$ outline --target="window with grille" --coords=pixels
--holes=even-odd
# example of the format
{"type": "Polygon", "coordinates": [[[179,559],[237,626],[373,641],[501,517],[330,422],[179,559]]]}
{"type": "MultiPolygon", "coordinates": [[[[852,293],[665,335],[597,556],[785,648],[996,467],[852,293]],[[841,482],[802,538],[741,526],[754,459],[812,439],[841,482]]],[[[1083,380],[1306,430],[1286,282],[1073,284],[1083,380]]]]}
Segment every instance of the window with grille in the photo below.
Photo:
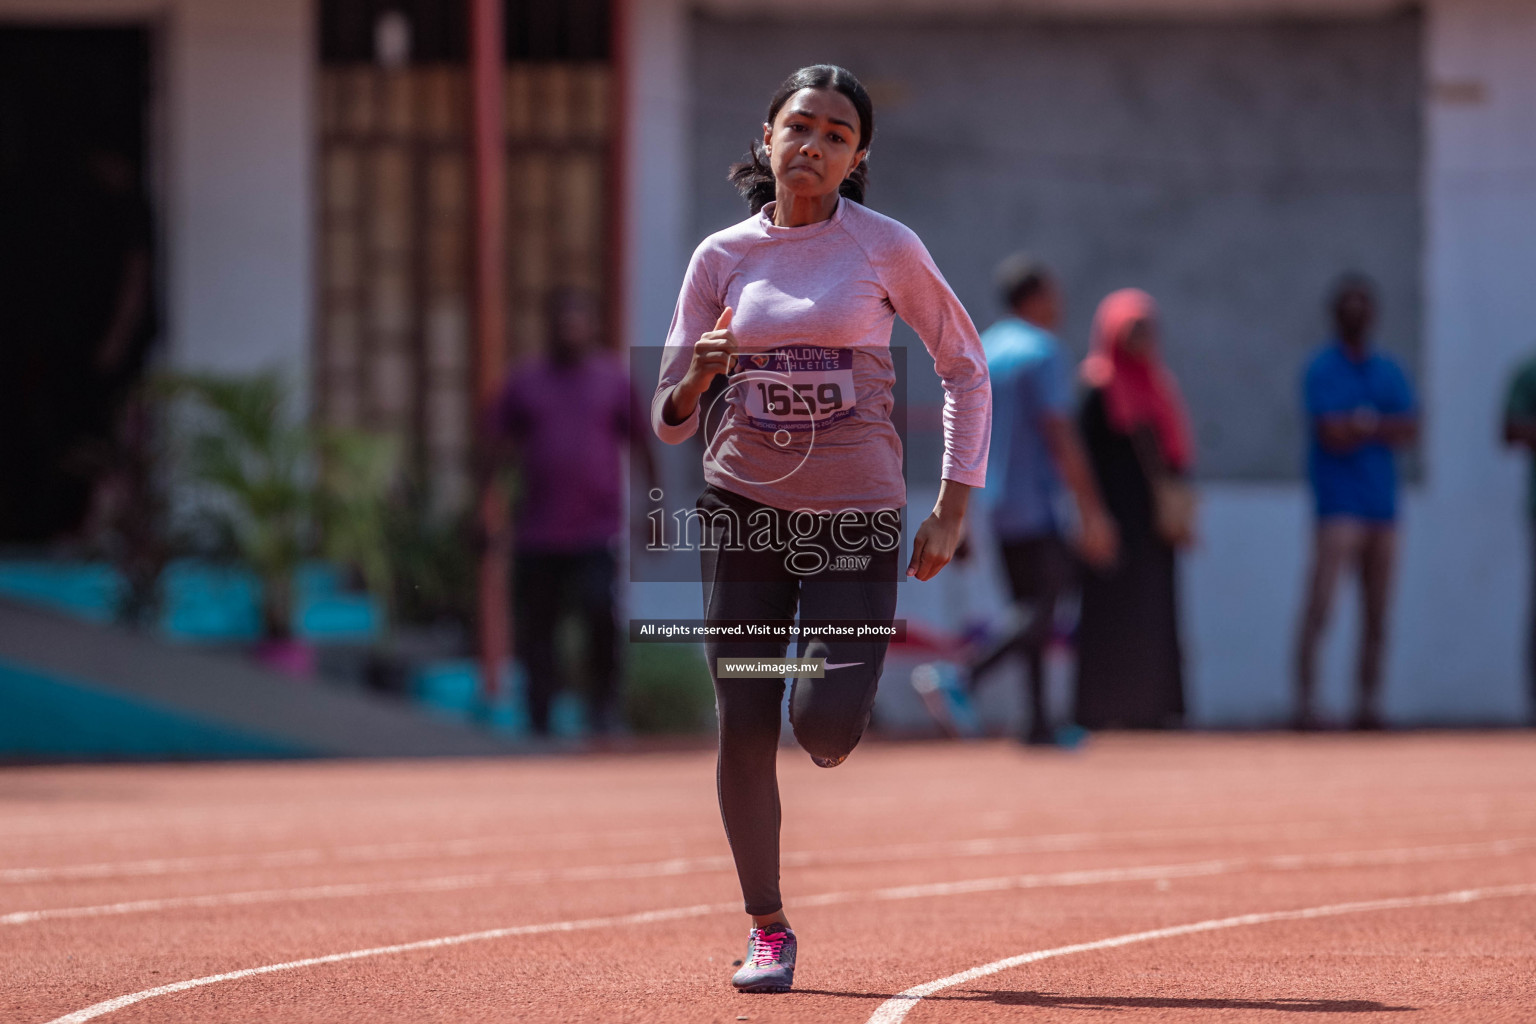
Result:
{"type": "MultiPolygon", "coordinates": [[[[459,506],[469,498],[472,421],[468,89],[461,21],[444,22],[440,5],[418,4],[426,13],[413,22],[410,6],[335,2],[322,5],[320,98],[318,313],[314,391],[317,414],[324,423],[391,432],[403,439],[414,469],[443,505],[459,506]],[[412,50],[404,61],[368,59],[374,17],[391,12],[406,19],[412,50]]],[[[605,178],[609,131],[610,73],[606,55],[606,4],[511,4],[508,10],[509,60],[505,73],[508,239],[508,363],[538,354],[545,342],[547,296],[556,287],[579,286],[603,296],[607,228],[605,178]]]]}

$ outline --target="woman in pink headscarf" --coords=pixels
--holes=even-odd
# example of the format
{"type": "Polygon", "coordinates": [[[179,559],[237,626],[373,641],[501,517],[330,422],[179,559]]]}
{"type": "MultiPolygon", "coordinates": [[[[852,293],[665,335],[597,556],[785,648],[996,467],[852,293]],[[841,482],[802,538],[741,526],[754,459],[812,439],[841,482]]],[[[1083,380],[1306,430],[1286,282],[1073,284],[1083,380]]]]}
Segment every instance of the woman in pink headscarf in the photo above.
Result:
{"type": "Polygon", "coordinates": [[[1184,478],[1194,460],[1185,402],[1160,356],[1160,331],[1155,301],[1142,290],[1126,289],[1109,294],[1100,304],[1093,325],[1090,354],[1081,366],[1086,390],[1080,414],[1081,429],[1099,487],[1121,536],[1120,557],[1112,568],[1085,573],[1078,641],[1077,722],[1087,728],[1154,728],[1180,725],[1184,712],[1182,665],[1177,613],[1176,548],[1159,523],[1155,481],[1184,478]]]}

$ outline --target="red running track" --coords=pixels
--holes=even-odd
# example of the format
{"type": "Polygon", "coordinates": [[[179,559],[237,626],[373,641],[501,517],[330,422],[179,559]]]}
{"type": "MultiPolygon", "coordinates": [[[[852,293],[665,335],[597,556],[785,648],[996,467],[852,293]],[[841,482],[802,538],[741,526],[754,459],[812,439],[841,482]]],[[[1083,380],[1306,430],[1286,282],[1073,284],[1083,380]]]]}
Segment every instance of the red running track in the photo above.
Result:
{"type": "Polygon", "coordinates": [[[792,1021],[796,1022],[1157,1021],[1454,1021],[1536,1021],[1536,742],[1521,733],[1362,736],[1099,736],[1078,753],[1019,749],[1006,743],[866,745],[836,771],[817,770],[798,750],[782,750],[786,900],[801,943],[797,992],[783,996],[738,996],[727,981],[745,946],[745,922],[714,804],[712,754],[701,752],[466,762],[319,763],[8,769],[0,777],[0,1020],[141,1022],[792,1021]]]}

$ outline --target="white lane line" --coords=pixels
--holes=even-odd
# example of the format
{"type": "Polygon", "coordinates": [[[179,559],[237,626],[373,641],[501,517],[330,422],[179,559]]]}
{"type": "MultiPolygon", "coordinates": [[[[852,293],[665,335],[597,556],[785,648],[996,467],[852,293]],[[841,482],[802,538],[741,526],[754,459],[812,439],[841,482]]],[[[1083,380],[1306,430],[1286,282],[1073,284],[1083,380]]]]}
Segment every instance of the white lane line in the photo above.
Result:
{"type": "MultiPolygon", "coordinates": [[[[299,849],[263,853],[217,855],[27,867],[0,868],[0,884],[24,884],[244,870],[469,856],[519,850],[582,849],[597,845],[614,847],[636,845],[660,834],[650,829],[617,833],[571,833],[542,837],[537,841],[516,837],[486,837],[299,849]]],[[[1105,832],[1061,833],[844,848],[824,851],[785,853],[782,864],[796,867],[943,857],[972,856],[1032,852],[1073,852],[1160,840],[1181,841],[1209,837],[1231,840],[1235,832],[1297,840],[1331,834],[1336,825],[1354,823],[1324,820],[1220,826],[1199,826],[1105,832]]]]}
{"type": "MultiPolygon", "coordinates": [[[[0,869],[0,883],[23,884],[39,882],[153,876],[214,871],[309,866],[320,864],[388,861],[423,858],[467,856],[523,850],[588,849],[594,846],[630,846],[661,838],[676,839],[679,835],[703,833],[704,829],[677,829],[669,832],[643,830],[609,833],[588,832],[557,834],[533,839],[522,837],[486,837],[428,841],[416,841],[274,851],[266,853],[217,855],[0,869]]],[[[709,829],[711,835],[718,831],[717,827],[709,829]]]]}
{"type": "Polygon", "coordinates": [[[293,888],[208,894],[199,896],[157,898],[98,905],[12,912],[0,915],[0,925],[16,925],[56,919],[109,916],[190,908],[206,908],[276,902],[291,902],[421,892],[441,892],[506,885],[537,884],[558,881],[590,881],[670,876],[731,869],[732,863],[727,856],[626,865],[558,870],[533,870],[509,873],[487,873],[363,883],[345,883],[293,888]]]}
{"type": "Polygon", "coordinates": [[[447,947],[473,942],[520,936],[655,923],[739,910],[740,903],[698,905],[609,917],[501,928],[327,955],[239,970],[173,983],[107,1000],[57,1018],[48,1024],[79,1024],[152,998],[248,977],[320,965],[387,955],[447,947]]]}
{"type": "MultiPolygon", "coordinates": [[[[449,876],[379,882],[351,883],[124,901],[110,904],[18,911],[0,915],[0,926],[29,924],[49,920],[111,916],[182,909],[199,909],[278,902],[295,902],[421,892],[441,892],[498,886],[667,877],[733,870],[731,858],[723,857],[683,858],[648,863],[449,876]]],[[[1536,837],[1478,843],[1255,858],[1230,858],[1180,863],[1005,876],[877,889],[882,898],[896,899],[1017,889],[1063,887],[1226,874],[1246,870],[1292,871],[1316,868],[1374,866],[1506,855],[1536,848],[1536,837]]],[[[829,897],[813,896],[798,903],[815,906],[829,897]]],[[[833,902],[841,902],[840,894],[832,894],[833,902]]]]}
{"type": "MultiPolygon", "coordinates": [[[[242,803],[233,808],[227,803],[152,807],[125,811],[75,809],[68,813],[0,813],[0,847],[40,839],[68,838],[77,843],[153,832],[159,835],[173,833],[196,839],[195,830],[235,838],[285,835],[313,830],[315,814],[325,821],[323,809],[307,803],[296,810],[292,802],[242,803]],[[312,817],[293,817],[297,813],[312,817]]],[[[1338,820],[1338,824],[1377,821],[1399,823],[1412,820],[1459,818],[1475,828],[1507,823],[1516,809],[1491,799],[1465,800],[1437,810],[1418,809],[1410,813],[1388,813],[1338,820]]],[[[471,819],[500,823],[505,816],[487,807],[483,799],[471,795],[447,805],[435,804],[437,822],[462,824],[471,819]]],[[[420,815],[388,813],[396,802],[377,800],[367,803],[373,820],[401,827],[421,823],[420,815]]],[[[1197,813],[1208,808],[1208,801],[1173,801],[1159,806],[1166,818],[1184,811],[1197,813]]],[[[1012,814],[992,815],[993,820],[1012,822],[1021,816],[1012,814]]]]}
{"type": "MultiPolygon", "coordinates": [[[[734,901],[634,913],[626,915],[500,928],[296,960],[221,973],[169,984],[106,1000],[57,1018],[47,1024],[79,1024],[149,999],[248,977],[313,966],[519,936],[576,931],[650,923],[740,911],[740,903],[734,901]]],[[[870,1023],[894,1024],[902,1019],[916,1002],[932,992],[1034,960],[1195,932],[1291,918],[1317,917],[1379,909],[1462,902],[1499,897],[1536,894],[1536,883],[1418,897],[1408,897],[1248,915],[1138,933],[1014,957],[909,989],[881,1005],[870,1023]],[[896,1014],[882,1019],[880,1013],[896,1014]]],[[[947,894],[942,884],[936,886],[856,892],[827,893],[799,903],[821,905],[836,903],[898,900],[947,894]]]]}
{"type": "MultiPolygon", "coordinates": [[[[184,804],[167,805],[150,802],[145,808],[126,813],[94,814],[87,810],[16,817],[0,816],[0,837],[7,842],[41,838],[68,838],[75,841],[132,840],[144,832],[225,835],[282,835],[313,830],[316,820],[325,821],[325,808],[303,803],[296,809],[293,803],[243,803],[209,812],[184,804]]],[[[375,812],[367,819],[378,824],[420,824],[420,816],[392,811],[397,800],[370,800],[362,810],[375,812]]],[[[436,822],[463,821],[467,815],[443,804],[430,807],[436,822]]],[[[477,813],[476,817],[496,821],[500,816],[493,813],[477,813]]],[[[476,802],[470,809],[480,812],[484,806],[476,802]]],[[[150,801],[162,797],[174,798],[173,794],[159,794],[150,801]]],[[[461,807],[467,802],[457,800],[454,806],[461,807]]]]}
{"type": "MultiPolygon", "coordinates": [[[[1260,858],[1219,859],[1175,864],[1081,870],[1048,874],[1021,875],[883,888],[868,895],[874,899],[909,899],[1022,889],[1051,888],[1213,876],[1249,870],[1290,871],[1331,867],[1353,867],[1419,863],[1467,857],[1509,854],[1536,847],[1536,840],[1526,839],[1477,844],[1363,851],[1313,855],[1288,855],[1260,858]]],[[[818,905],[824,902],[844,902],[838,894],[795,900],[798,905],[818,905]]]]}
{"type": "Polygon", "coordinates": [[[1536,883],[1464,890],[1422,896],[1390,898],[1320,906],[1301,909],[1247,914],[1127,934],[1089,942],[1026,953],[993,962],[907,989],[880,1005],[868,1020],[867,1024],[900,1024],[920,1000],[937,992],[1028,963],[1084,952],[1116,948],[1138,943],[1204,932],[1290,920],[1300,920],[1388,910],[1468,903],[1487,899],[1536,896],[1536,883]]]}
{"type": "MultiPolygon", "coordinates": [[[[19,911],[0,915],[0,926],[29,924],[41,921],[280,902],[295,902],[425,892],[441,892],[498,886],[668,877],[733,870],[731,858],[722,857],[682,858],[647,863],[448,876],[378,882],[350,883],[125,901],[108,904],[19,911]]],[[[1478,843],[1255,858],[1231,858],[1179,863],[1018,875],[892,887],[874,891],[885,900],[1021,889],[1061,887],[1208,876],[1248,870],[1290,871],[1307,869],[1392,865],[1512,854],[1536,848],[1536,837],[1478,843]]],[[[797,900],[802,906],[841,901],[842,893],[797,900]]]]}

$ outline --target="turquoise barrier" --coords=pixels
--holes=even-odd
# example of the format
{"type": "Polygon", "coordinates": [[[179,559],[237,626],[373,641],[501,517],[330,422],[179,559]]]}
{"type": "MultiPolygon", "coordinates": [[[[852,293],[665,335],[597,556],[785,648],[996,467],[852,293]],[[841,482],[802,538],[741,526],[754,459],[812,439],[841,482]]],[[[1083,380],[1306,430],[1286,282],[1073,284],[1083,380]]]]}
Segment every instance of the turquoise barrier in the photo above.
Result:
{"type": "Polygon", "coordinates": [[[91,622],[106,623],[114,621],[124,596],[125,587],[119,574],[111,565],[103,563],[60,563],[40,561],[0,562],[0,593],[17,601],[63,613],[91,622]]]}
{"type": "MultiPolygon", "coordinates": [[[[479,663],[469,659],[445,659],[425,663],[417,667],[410,680],[410,695],[430,713],[449,720],[480,723],[503,735],[524,736],[531,731],[526,707],[526,674],[520,662],[503,667],[497,699],[487,703],[482,693],[479,663]]],[[[580,698],[567,690],[555,695],[551,708],[551,733],[557,737],[576,738],[586,733],[584,712],[580,698]]]]}
{"type": "MultiPolygon", "coordinates": [[[[243,567],[183,558],[170,564],[161,577],[162,610],[158,629],[165,639],[183,643],[251,643],[261,637],[261,582],[255,574],[243,567]]],[[[17,561],[0,563],[0,595],[97,624],[115,621],[126,590],[119,573],[108,563],[17,561]]],[[[342,570],[327,563],[312,562],[301,566],[294,578],[295,608],[291,626],[296,637],[313,643],[367,645],[379,640],[385,630],[381,604],[370,595],[345,591],[342,570]]]]}
{"type": "Polygon", "coordinates": [[[161,604],[160,633],[168,639],[180,642],[253,642],[261,636],[261,583],[254,573],[240,567],[181,560],[169,565],[161,576],[161,604]]]}
{"type": "Polygon", "coordinates": [[[284,758],[314,756],[315,752],[278,738],[263,736],[198,718],[177,709],[104,691],[87,683],[42,672],[15,663],[0,661],[0,760],[89,759],[181,759],[284,758]]]}

